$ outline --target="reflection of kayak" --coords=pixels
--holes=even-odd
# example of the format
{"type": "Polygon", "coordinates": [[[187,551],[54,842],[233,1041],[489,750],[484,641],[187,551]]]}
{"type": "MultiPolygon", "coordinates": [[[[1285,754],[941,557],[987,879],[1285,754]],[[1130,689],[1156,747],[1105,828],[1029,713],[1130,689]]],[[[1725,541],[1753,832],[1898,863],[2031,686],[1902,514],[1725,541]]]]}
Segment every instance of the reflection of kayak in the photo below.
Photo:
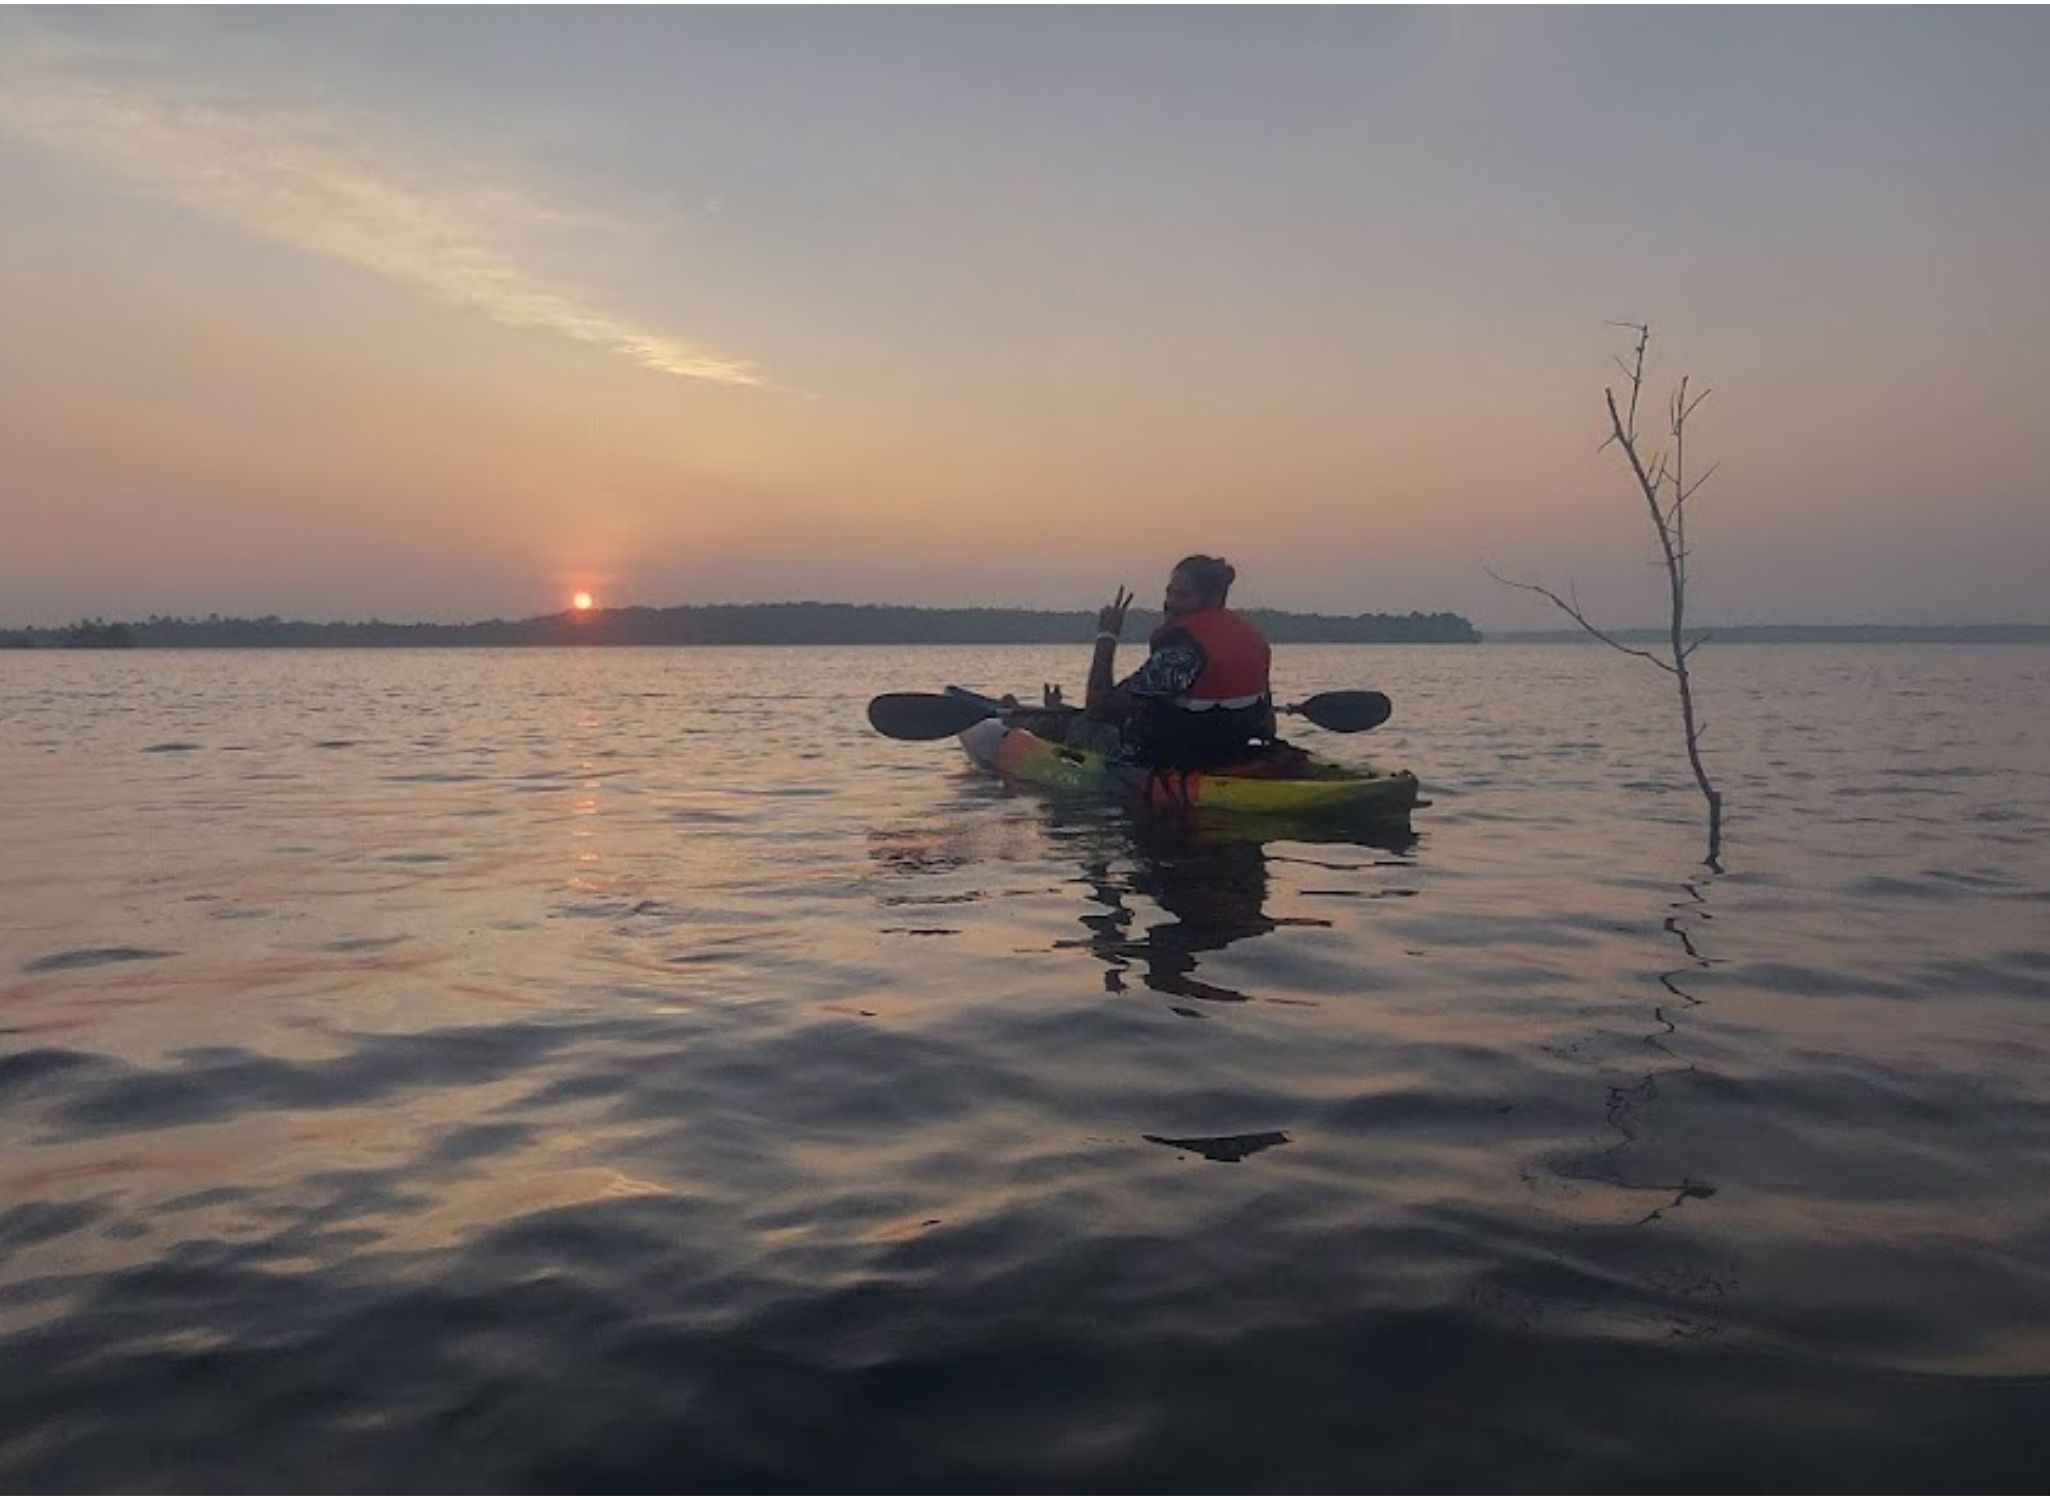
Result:
{"type": "Polygon", "coordinates": [[[1342,765],[1291,746],[1283,753],[1211,772],[1160,770],[1045,738],[1026,727],[993,718],[976,723],[959,735],[970,758],[1010,779],[1065,792],[1124,796],[1159,809],[1208,809],[1221,812],[1313,818],[1401,818],[1418,804],[1418,782],[1412,773],[1342,765]]]}

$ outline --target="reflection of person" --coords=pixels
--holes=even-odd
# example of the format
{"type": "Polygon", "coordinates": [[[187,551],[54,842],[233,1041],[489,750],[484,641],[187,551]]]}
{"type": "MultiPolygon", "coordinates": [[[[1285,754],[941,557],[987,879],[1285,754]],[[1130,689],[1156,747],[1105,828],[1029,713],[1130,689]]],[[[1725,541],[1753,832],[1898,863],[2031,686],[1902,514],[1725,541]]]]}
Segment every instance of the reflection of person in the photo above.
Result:
{"type": "Polygon", "coordinates": [[[1263,910],[1268,891],[1268,867],[1263,845],[1253,842],[1230,842],[1162,851],[1137,866],[1131,889],[1154,900],[1174,921],[1149,928],[1144,945],[1147,988],[1159,992],[1207,1000],[1244,1000],[1244,994],[1195,979],[1200,954],[1223,950],[1238,941],[1268,933],[1279,924],[1263,910]]]}
{"type": "Polygon", "coordinates": [[[1132,874],[1120,880],[1107,862],[1086,866],[1094,895],[1109,910],[1081,918],[1094,934],[1089,946],[1106,962],[1105,987],[1114,993],[1123,992],[1133,967],[1147,990],[1176,997],[1210,1001],[1243,1001],[1250,998],[1242,992],[1195,979],[1199,956],[1274,930],[1279,923],[1263,911],[1269,882],[1264,847],[1257,842],[1187,842],[1146,837],[1134,840],[1132,874]],[[1135,911],[1126,898],[1133,894],[1151,899],[1173,920],[1149,926],[1136,937],[1130,930],[1135,911]]]}
{"type": "MultiPolygon", "coordinates": [[[[1114,831],[1109,841],[1085,839],[1084,873],[1090,901],[1078,919],[1091,933],[1084,945],[1104,964],[1103,985],[1110,993],[1125,993],[1134,985],[1183,1001],[1245,1001],[1256,997],[1198,974],[1210,955],[1286,927],[1329,927],[1326,918],[1269,914],[1267,907],[1273,875],[1265,834],[1219,829],[1204,832],[1188,824],[1129,820],[1078,824],[1056,804],[1048,808],[1049,826],[1072,835],[1084,827],[1114,831]],[[1147,923],[1141,918],[1148,901],[1169,920],[1147,923]]],[[[1410,829],[1323,829],[1320,837],[1342,845],[1403,855],[1416,843],[1410,829]]],[[[1366,869],[1365,865],[1308,863],[1336,870],[1366,869]]],[[[1275,837],[1299,838],[1310,830],[1275,831],[1275,837]]]]}
{"type": "Polygon", "coordinates": [[[1115,651],[1133,595],[1122,588],[1099,613],[1095,650],[1089,676],[1085,714],[1070,728],[1069,742],[1133,757],[1153,765],[1191,769],[1214,767],[1242,758],[1251,746],[1274,738],[1275,724],[1269,679],[1271,647],[1255,627],[1225,606],[1236,570],[1222,558],[1194,554],[1175,564],[1163,598],[1164,622],[1150,637],[1147,661],[1121,681],[1113,682],[1115,651]]]}

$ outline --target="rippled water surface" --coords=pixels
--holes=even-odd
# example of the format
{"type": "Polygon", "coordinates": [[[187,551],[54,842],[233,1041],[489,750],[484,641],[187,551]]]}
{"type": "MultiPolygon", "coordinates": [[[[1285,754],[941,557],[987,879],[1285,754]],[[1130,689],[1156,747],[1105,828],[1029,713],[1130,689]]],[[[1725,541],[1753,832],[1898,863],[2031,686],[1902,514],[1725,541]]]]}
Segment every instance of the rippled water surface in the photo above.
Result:
{"type": "Polygon", "coordinates": [[[1712,761],[1731,802],[1724,874],[1711,876],[1659,674],[1599,647],[1283,648],[1285,690],[1381,687],[1397,716],[1371,735],[1300,742],[1412,767],[1432,800],[1408,837],[1147,828],[1122,811],[1014,793],[969,770],[955,746],[879,740],[860,709],[879,690],[1079,684],[1083,648],[11,654],[0,658],[0,1337],[0,1487],[203,1489],[840,1488],[2041,1488],[2050,1476],[2050,651],[2032,647],[1710,647],[1701,657],[1712,761]]]}

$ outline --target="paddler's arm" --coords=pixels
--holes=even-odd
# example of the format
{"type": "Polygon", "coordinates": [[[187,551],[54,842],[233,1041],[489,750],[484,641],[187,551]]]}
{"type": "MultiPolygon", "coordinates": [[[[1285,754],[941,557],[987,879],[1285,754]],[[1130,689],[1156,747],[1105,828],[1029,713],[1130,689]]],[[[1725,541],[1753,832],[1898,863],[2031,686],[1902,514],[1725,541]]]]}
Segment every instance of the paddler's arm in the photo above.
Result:
{"type": "Polygon", "coordinates": [[[1085,703],[1087,712],[1099,718],[1120,720],[1129,715],[1134,705],[1130,696],[1114,685],[1115,652],[1127,612],[1134,596],[1121,585],[1111,602],[1099,611],[1094,651],[1087,682],[1085,703]]]}
{"type": "Polygon", "coordinates": [[[1157,638],[1146,660],[1128,677],[1108,689],[1101,697],[1105,707],[1096,711],[1100,717],[1121,721],[1139,712],[1147,703],[1170,702],[1188,693],[1205,670],[1206,656],[1200,644],[1184,630],[1170,629],[1157,638]]]}

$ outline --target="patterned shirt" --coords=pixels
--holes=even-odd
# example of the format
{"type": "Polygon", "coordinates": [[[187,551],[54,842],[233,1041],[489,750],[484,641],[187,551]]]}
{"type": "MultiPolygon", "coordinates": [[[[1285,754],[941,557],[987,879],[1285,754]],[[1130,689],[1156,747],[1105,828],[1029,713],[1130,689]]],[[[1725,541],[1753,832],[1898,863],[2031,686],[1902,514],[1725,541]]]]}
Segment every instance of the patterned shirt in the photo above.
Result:
{"type": "Polygon", "coordinates": [[[1207,663],[1207,657],[1201,645],[1186,631],[1177,629],[1168,633],[1152,650],[1145,662],[1117,685],[1137,698],[1171,700],[1185,695],[1200,677],[1207,663]]]}

